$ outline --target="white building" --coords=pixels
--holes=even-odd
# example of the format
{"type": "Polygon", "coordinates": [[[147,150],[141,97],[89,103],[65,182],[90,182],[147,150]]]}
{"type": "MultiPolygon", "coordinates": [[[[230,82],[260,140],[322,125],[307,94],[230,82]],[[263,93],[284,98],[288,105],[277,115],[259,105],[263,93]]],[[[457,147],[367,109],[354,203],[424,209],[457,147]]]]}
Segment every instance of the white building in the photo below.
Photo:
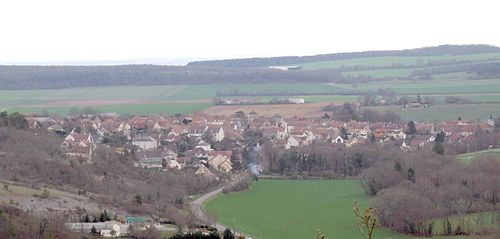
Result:
{"type": "Polygon", "coordinates": [[[146,150],[153,149],[157,148],[158,144],[157,140],[152,137],[148,136],[143,136],[141,137],[136,137],[132,140],[132,144],[138,147],[143,150],[146,150]]]}
{"type": "Polygon", "coordinates": [[[304,104],[305,102],[304,98],[289,98],[288,101],[289,103],[300,104],[304,104]]]}

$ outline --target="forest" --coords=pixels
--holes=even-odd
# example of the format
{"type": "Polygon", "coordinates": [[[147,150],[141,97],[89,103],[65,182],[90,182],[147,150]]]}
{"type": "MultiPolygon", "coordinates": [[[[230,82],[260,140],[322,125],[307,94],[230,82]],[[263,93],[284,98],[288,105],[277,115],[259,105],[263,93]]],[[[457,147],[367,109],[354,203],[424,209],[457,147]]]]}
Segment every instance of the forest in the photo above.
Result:
{"type": "Polygon", "coordinates": [[[455,55],[472,54],[496,52],[500,52],[500,48],[488,45],[440,45],[442,46],[402,50],[373,51],[342,53],[313,55],[314,56],[289,56],[281,57],[259,58],[236,59],[205,61],[198,61],[190,62],[188,66],[222,67],[263,67],[272,66],[289,65],[322,61],[328,61],[349,59],[367,57],[401,56],[422,56],[445,55],[455,55]]]}
{"type": "MultiPolygon", "coordinates": [[[[272,65],[286,65],[298,63],[319,62],[332,60],[353,59],[364,57],[399,56],[411,57],[416,56],[442,56],[500,52],[500,48],[486,45],[446,45],[442,46],[395,51],[375,51],[318,55],[314,56],[259,58],[196,62],[190,63],[186,66],[144,65],[80,66],[24,66],[8,65],[0,66],[0,90],[55,89],[74,87],[103,86],[130,85],[198,85],[220,83],[291,83],[320,82],[357,84],[391,77],[376,77],[364,74],[352,75],[348,71],[357,70],[384,69],[401,69],[410,66],[395,62],[383,67],[378,67],[374,65],[343,65],[336,68],[331,68],[308,70],[291,70],[287,71],[267,68],[272,65]]],[[[417,67],[407,76],[397,77],[402,80],[430,80],[434,74],[457,72],[463,72],[468,73],[470,79],[483,79],[500,77],[500,63],[487,59],[477,60],[465,58],[460,60],[454,59],[412,63],[411,67],[417,67]]],[[[218,92],[226,96],[229,92],[218,92]]]]}
{"type": "Polygon", "coordinates": [[[128,85],[174,85],[224,83],[279,83],[310,82],[345,82],[370,80],[370,77],[350,77],[342,76],[340,72],[333,70],[309,71],[290,72],[278,70],[258,68],[237,69],[175,66],[145,65],[120,65],[116,66],[0,66],[0,89],[53,89],[74,87],[128,85]]]}

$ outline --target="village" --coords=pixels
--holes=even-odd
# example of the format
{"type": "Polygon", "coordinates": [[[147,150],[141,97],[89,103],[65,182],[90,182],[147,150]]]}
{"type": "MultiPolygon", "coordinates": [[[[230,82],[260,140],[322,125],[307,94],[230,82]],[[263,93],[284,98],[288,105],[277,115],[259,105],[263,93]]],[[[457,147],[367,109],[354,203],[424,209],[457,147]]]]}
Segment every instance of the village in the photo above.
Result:
{"type": "MultiPolygon", "coordinates": [[[[230,116],[214,116],[202,114],[178,115],[121,116],[115,113],[102,113],[67,117],[27,115],[28,127],[32,130],[42,130],[52,132],[61,138],[60,148],[68,158],[77,159],[85,164],[91,164],[98,148],[102,147],[120,154],[132,155],[135,160],[132,164],[138,168],[168,172],[190,169],[197,175],[211,181],[223,180],[221,175],[235,178],[237,174],[246,169],[249,161],[243,153],[264,142],[268,147],[290,150],[297,148],[304,148],[317,144],[332,147],[351,147],[364,144],[395,144],[403,151],[413,151],[432,148],[435,141],[440,140],[450,144],[466,143],[471,145],[478,140],[478,134],[495,132],[495,122],[491,116],[486,122],[458,121],[427,123],[411,121],[407,123],[350,121],[344,122],[326,118],[302,118],[298,117],[284,118],[279,115],[264,117],[252,112],[239,111],[230,116]]],[[[158,224],[157,220],[141,218],[138,222],[136,217],[124,216],[122,219],[88,223],[80,221],[67,223],[67,227],[77,231],[96,232],[107,237],[123,236],[133,227],[142,231],[151,227],[158,231],[177,230],[158,224]]],[[[498,145],[489,145],[490,149],[498,145]]],[[[259,165],[259,161],[251,163],[259,165]]]]}
{"type": "Polygon", "coordinates": [[[61,149],[70,157],[84,159],[90,163],[97,146],[104,146],[122,154],[127,153],[134,153],[136,158],[135,167],[163,170],[181,170],[186,167],[197,167],[196,173],[212,177],[211,169],[224,173],[232,173],[235,162],[244,163],[241,153],[248,145],[248,132],[253,132],[252,137],[254,141],[265,140],[275,147],[287,149],[298,147],[306,147],[315,143],[328,144],[332,147],[350,147],[356,144],[394,142],[403,150],[417,150],[431,145],[435,140],[438,133],[444,134],[447,143],[453,144],[474,140],[477,132],[494,132],[495,123],[492,117],[485,122],[458,121],[430,123],[413,122],[409,123],[377,122],[372,123],[355,121],[343,122],[323,118],[317,119],[293,117],[285,118],[278,115],[271,117],[262,117],[253,112],[247,114],[240,111],[231,116],[212,116],[200,114],[169,116],[156,115],[121,117],[115,113],[102,113],[95,115],[83,115],[76,117],[54,117],[26,116],[31,129],[41,128],[62,136],[61,149]]]}

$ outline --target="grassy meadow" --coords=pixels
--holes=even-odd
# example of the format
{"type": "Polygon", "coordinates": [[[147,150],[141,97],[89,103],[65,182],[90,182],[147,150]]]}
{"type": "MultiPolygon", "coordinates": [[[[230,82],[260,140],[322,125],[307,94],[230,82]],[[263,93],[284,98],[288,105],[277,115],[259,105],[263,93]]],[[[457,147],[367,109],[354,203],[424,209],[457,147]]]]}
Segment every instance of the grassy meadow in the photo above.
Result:
{"type": "Polygon", "coordinates": [[[430,63],[437,63],[447,61],[461,61],[465,62],[492,61],[500,60],[500,53],[484,53],[480,54],[454,55],[428,56],[396,56],[374,57],[359,58],[351,59],[328,61],[324,61],[300,64],[297,64],[307,70],[330,69],[337,69],[345,67],[391,67],[395,66],[420,67],[426,66],[430,63]]]}
{"type": "MultiPolygon", "coordinates": [[[[208,212],[217,217],[220,222],[257,238],[276,239],[286,238],[293,239],[315,238],[318,230],[330,237],[341,238],[363,238],[357,229],[355,220],[352,210],[353,200],[357,200],[361,207],[366,207],[368,202],[357,180],[305,180],[301,181],[287,180],[277,180],[263,179],[253,184],[249,191],[223,195],[208,202],[205,207],[208,212]]],[[[376,238],[401,238],[399,235],[386,231],[379,231],[376,238]]]]}
{"type": "MultiPolygon", "coordinates": [[[[361,208],[366,208],[368,204],[368,199],[365,195],[358,180],[280,180],[262,179],[253,184],[248,191],[221,195],[206,203],[205,210],[217,217],[218,221],[230,227],[260,239],[300,239],[315,238],[318,229],[329,238],[345,238],[360,239],[364,238],[358,231],[352,209],[353,201],[357,200],[361,208]]],[[[375,233],[374,238],[381,239],[411,238],[385,229],[378,229],[375,233]]]]}
{"type": "Polygon", "coordinates": [[[488,119],[490,115],[496,116],[500,115],[500,104],[475,104],[453,105],[436,105],[429,108],[407,109],[402,109],[401,106],[373,106],[363,107],[363,109],[369,109],[383,112],[386,111],[392,111],[400,114],[403,120],[407,121],[411,120],[425,122],[452,120],[457,120],[459,116],[465,120],[480,120],[484,121],[488,119]]]}
{"type": "Polygon", "coordinates": [[[457,160],[458,160],[467,164],[468,164],[478,157],[483,156],[493,157],[499,159],[500,159],[500,149],[489,149],[491,150],[486,150],[469,153],[461,154],[457,156],[457,160]]]}

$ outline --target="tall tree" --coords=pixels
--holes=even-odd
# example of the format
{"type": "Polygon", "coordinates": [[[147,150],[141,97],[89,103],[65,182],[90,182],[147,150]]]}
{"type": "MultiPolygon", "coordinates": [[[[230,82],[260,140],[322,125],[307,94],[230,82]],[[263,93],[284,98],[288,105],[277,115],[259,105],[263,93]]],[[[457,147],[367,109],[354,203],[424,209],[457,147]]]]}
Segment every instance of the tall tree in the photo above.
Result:
{"type": "Polygon", "coordinates": [[[407,125],[408,127],[408,131],[407,133],[411,135],[412,135],[416,134],[417,130],[416,131],[416,126],[414,122],[415,121],[410,120],[407,125]]]}

